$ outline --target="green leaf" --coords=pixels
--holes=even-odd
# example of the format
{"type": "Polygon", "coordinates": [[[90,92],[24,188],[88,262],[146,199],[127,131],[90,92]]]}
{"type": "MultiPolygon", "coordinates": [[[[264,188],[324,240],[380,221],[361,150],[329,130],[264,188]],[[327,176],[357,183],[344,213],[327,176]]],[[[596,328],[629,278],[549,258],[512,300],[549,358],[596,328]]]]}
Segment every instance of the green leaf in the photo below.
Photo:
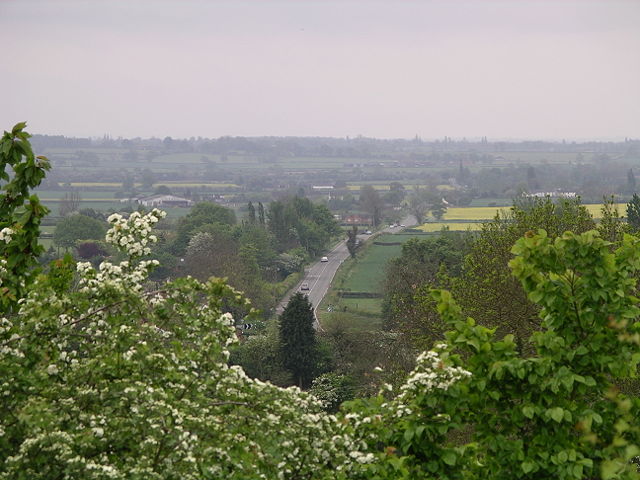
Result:
{"type": "Polygon", "coordinates": [[[547,414],[548,414],[550,418],[559,423],[561,422],[564,417],[564,410],[560,407],[556,407],[547,410],[547,414]]]}
{"type": "Polygon", "coordinates": [[[447,464],[448,465],[453,466],[456,464],[457,458],[456,453],[450,450],[445,452],[444,452],[441,458],[442,458],[443,462],[447,464]]]}
{"type": "Polygon", "coordinates": [[[529,461],[526,461],[521,463],[521,467],[524,473],[527,474],[533,470],[535,466],[535,464],[529,461]]]}

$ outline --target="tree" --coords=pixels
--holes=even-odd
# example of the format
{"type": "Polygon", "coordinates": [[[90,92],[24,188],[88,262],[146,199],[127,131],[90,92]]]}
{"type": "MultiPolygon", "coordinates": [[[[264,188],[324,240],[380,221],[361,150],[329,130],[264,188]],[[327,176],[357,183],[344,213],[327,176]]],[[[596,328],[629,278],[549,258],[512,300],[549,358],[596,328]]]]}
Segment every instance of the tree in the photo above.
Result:
{"type": "Polygon", "coordinates": [[[382,214],[384,209],[384,205],[383,201],[372,185],[364,185],[360,191],[359,201],[362,208],[371,215],[373,224],[374,226],[378,226],[382,218],[382,214]]]}
{"type": "Polygon", "coordinates": [[[228,346],[237,341],[232,316],[222,308],[246,302],[238,293],[217,279],[201,283],[191,277],[164,284],[160,291],[150,291],[142,285],[157,262],[144,260],[156,238],[149,233],[162,214],[156,210],[145,215],[135,212],[128,219],[112,214],[106,239],[127,258],[119,264],[103,263],[98,272],[87,263],[74,264],[69,259],[54,263],[49,274],[40,276],[23,298],[20,314],[0,320],[0,377],[2,381],[0,403],[0,478],[80,478],[90,480],[140,478],[167,480],[178,478],[224,478],[242,480],[249,478],[323,478],[353,478],[360,464],[357,460],[361,446],[354,442],[343,424],[323,413],[321,403],[297,389],[283,389],[247,377],[239,366],[228,367],[228,346]]]}
{"type": "Polygon", "coordinates": [[[441,339],[445,328],[435,311],[433,302],[422,302],[419,298],[425,298],[422,294],[432,288],[440,288],[446,275],[458,277],[461,272],[464,259],[469,250],[470,239],[467,234],[443,231],[438,236],[422,239],[412,238],[403,244],[400,256],[387,262],[383,285],[384,295],[384,325],[386,329],[403,332],[407,336],[410,343],[419,348],[429,347],[436,339],[441,339]]]}
{"type": "Polygon", "coordinates": [[[627,221],[631,227],[635,231],[640,230],[640,197],[634,193],[631,199],[627,204],[626,212],[627,214],[627,221]]]}
{"type": "Polygon", "coordinates": [[[60,200],[59,209],[60,216],[66,216],[74,212],[78,211],[81,199],[79,191],[74,189],[69,192],[65,192],[64,197],[60,200]]]}
{"type": "Polygon", "coordinates": [[[74,247],[79,240],[99,240],[103,238],[106,230],[104,222],[84,215],[76,214],[61,219],[56,226],[53,239],[55,245],[68,249],[74,247]]]}
{"type": "Polygon", "coordinates": [[[249,201],[248,206],[248,216],[247,216],[249,224],[254,225],[256,222],[256,210],[251,201],[249,201]]]}
{"type": "Polygon", "coordinates": [[[629,169],[627,173],[627,193],[631,194],[635,194],[636,190],[636,181],[633,169],[629,169]]]}
{"type": "Polygon", "coordinates": [[[431,193],[427,189],[416,186],[409,197],[409,209],[412,215],[416,218],[418,225],[423,223],[428,212],[432,209],[434,205],[442,203],[437,194],[431,193]]]}
{"type": "Polygon", "coordinates": [[[266,224],[265,217],[265,211],[264,206],[261,201],[258,204],[258,220],[260,225],[264,228],[266,224]]]}
{"type": "Polygon", "coordinates": [[[50,211],[41,204],[38,197],[29,191],[40,184],[50,166],[46,157],[34,155],[28,138],[32,136],[25,131],[26,123],[22,122],[15,125],[10,132],[5,131],[0,141],[0,180],[5,181],[0,196],[0,277],[2,289],[0,291],[0,311],[7,312],[12,310],[38,273],[37,266],[37,256],[45,250],[38,242],[40,221],[50,211]]]}
{"type": "Polygon", "coordinates": [[[317,349],[316,344],[316,336],[314,327],[315,319],[313,307],[306,296],[298,292],[292,296],[280,317],[279,327],[281,351],[284,366],[292,375],[297,385],[301,388],[307,388],[311,383],[315,370],[317,349]]]}
{"type": "Polygon", "coordinates": [[[472,242],[469,255],[465,259],[462,276],[453,279],[451,287],[465,312],[483,325],[497,328],[500,334],[513,334],[519,342],[527,339],[539,326],[538,310],[536,305],[528,299],[520,284],[511,273],[507,263],[513,258],[511,250],[518,239],[527,232],[544,229],[551,238],[559,237],[566,231],[581,233],[594,228],[595,224],[588,210],[581,204],[579,199],[560,199],[556,204],[549,198],[540,199],[536,198],[513,206],[509,212],[502,211],[490,222],[483,224],[482,229],[472,242]]]}
{"type": "Polygon", "coordinates": [[[172,190],[166,185],[158,185],[155,190],[154,192],[155,194],[166,195],[172,195],[172,190]]]}
{"type": "Polygon", "coordinates": [[[542,229],[536,234],[530,232],[516,243],[511,268],[527,294],[539,306],[541,329],[528,339],[530,355],[520,350],[512,335],[500,336],[465,315],[446,290],[431,293],[448,328],[446,340],[418,357],[414,371],[398,390],[386,386],[377,398],[348,405],[347,412],[361,420],[355,434],[366,441],[376,460],[362,467],[372,479],[415,478],[482,479],[489,473],[493,480],[564,478],[568,480],[637,478],[637,466],[630,462],[640,451],[640,399],[623,395],[615,388],[614,380],[636,375],[640,346],[640,326],[636,321],[640,313],[635,296],[637,271],[640,266],[640,239],[627,235],[616,252],[592,230],[579,235],[568,232],[553,240],[542,229]]]}
{"type": "Polygon", "coordinates": [[[346,243],[347,248],[351,258],[355,258],[357,249],[357,241],[358,227],[354,224],[351,229],[346,232],[348,237],[346,243]]]}
{"type": "Polygon", "coordinates": [[[212,202],[202,202],[193,206],[189,213],[179,221],[177,228],[177,233],[172,248],[173,252],[178,255],[184,253],[190,239],[196,230],[204,225],[211,224],[217,224],[229,226],[235,225],[236,221],[235,211],[212,202]]]}

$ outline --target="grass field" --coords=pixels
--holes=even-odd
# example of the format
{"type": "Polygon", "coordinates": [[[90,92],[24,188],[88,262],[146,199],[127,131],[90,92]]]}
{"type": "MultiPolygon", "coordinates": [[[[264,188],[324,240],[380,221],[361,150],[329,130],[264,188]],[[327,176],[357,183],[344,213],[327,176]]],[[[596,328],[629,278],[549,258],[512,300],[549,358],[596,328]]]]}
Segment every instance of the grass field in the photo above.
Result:
{"type": "MultiPolygon", "coordinates": [[[[382,287],[381,282],[384,278],[384,273],[387,262],[401,254],[401,245],[388,246],[374,245],[372,241],[368,241],[364,248],[360,250],[356,261],[349,259],[341,266],[329,292],[317,310],[321,323],[328,321],[335,315],[345,315],[349,317],[349,323],[363,329],[374,329],[379,327],[381,322],[381,314],[382,298],[339,298],[337,292],[341,290],[355,292],[382,293],[382,287]],[[332,312],[327,311],[328,305],[332,305],[332,312]]],[[[388,243],[397,242],[404,242],[414,237],[424,238],[425,234],[400,234],[383,234],[375,237],[375,241],[388,243]]]]}

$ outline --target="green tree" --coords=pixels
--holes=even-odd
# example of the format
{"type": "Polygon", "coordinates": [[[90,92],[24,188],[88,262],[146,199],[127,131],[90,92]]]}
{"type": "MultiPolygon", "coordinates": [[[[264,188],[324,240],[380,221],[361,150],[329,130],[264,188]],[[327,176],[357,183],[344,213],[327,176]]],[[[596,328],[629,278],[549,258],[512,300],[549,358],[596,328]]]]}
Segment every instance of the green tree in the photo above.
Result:
{"type": "Polygon", "coordinates": [[[252,202],[250,201],[249,200],[248,207],[248,223],[252,225],[256,223],[256,211],[254,206],[252,202]]]}
{"type": "Polygon", "coordinates": [[[361,207],[368,213],[371,215],[373,224],[374,226],[378,226],[381,222],[384,209],[384,202],[372,185],[363,185],[360,190],[359,199],[361,207]]]}
{"type": "Polygon", "coordinates": [[[636,190],[636,181],[633,169],[629,169],[627,173],[627,193],[631,194],[635,194],[636,190]]]}
{"type": "Polygon", "coordinates": [[[313,307],[306,296],[298,292],[292,296],[280,317],[279,327],[281,351],[284,366],[292,375],[297,385],[301,388],[306,388],[311,384],[316,368],[317,347],[316,340],[316,335],[314,327],[315,319],[313,307]]]}
{"type": "Polygon", "coordinates": [[[386,388],[377,398],[349,405],[346,410],[361,421],[355,434],[364,438],[376,460],[363,466],[371,478],[387,479],[406,478],[470,479],[491,478],[497,480],[526,479],[636,479],[638,474],[632,458],[640,453],[639,399],[620,394],[612,381],[635,375],[640,354],[640,314],[635,296],[637,271],[640,267],[640,240],[627,235],[616,252],[594,230],[579,235],[568,232],[553,240],[543,231],[529,233],[515,244],[511,268],[530,299],[539,305],[541,328],[528,339],[530,355],[519,349],[512,335],[498,336],[494,330],[476,324],[472,318],[466,316],[446,290],[431,293],[448,328],[446,340],[418,357],[416,368],[398,390],[386,388]]]}
{"type": "Polygon", "coordinates": [[[38,242],[40,221],[50,211],[41,204],[38,197],[30,194],[30,190],[39,185],[50,168],[48,160],[44,157],[34,155],[29,141],[30,135],[23,130],[27,124],[23,122],[15,125],[10,133],[5,131],[0,141],[0,178],[4,183],[0,197],[0,278],[1,282],[0,297],[0,310],[4,312],[12,310],[37,274],[37,256],[45,250],[38,242]]]}
{"type": "Polygon", "coordinates": [[[358,227],[354,224],[351,229],[347,231],[347,238],[346,245],[351,258],[355,258],[357,250],[357,241],[358,227]]]}
{"type": "Polygon", "coordinates": [[[266,226],[265,213],[264,205],[260,201],[258,204],[258,221],[260,225],[264,228],[266,226]]]}
{"type": "Polygon", "coordinates": [[[432,302],[425,304],[417,299],[419,293],[431,288],[442,286],[442,278],[443,274],[456,277],[460,275],[464,259],[469,250],[470,239],[466,234],[443,231],[438,236],[422,239],[412,238],[403,244],[400,256],[389,261],[386,268],[383,286],[384,294],[384,325],[386,329],[403,332],[412,344],[420,348],[428,347],[435,340],[442,337],[444,326],[437,315],[432,302]]]}
{"type": "Polygon", "coordinates": [[[236,221],[235,211],[212,202],[202,202],[193,206],[189,213],[179,221],[177,228],[176,237],[173,243],[172,248],[174,254],[179,255],[183,254],[188,244],[191,237],[197,229],[207,224],[217,224],[229,226],[235,225],[236,221]]]}
{"type": "Polygon", "coordinates": [[[595,224],[588,210],[581,204],[579,199],[561,199],[555,203],[549,198],[534,199],[514,205],[508,212],[501,211],[491,222],[483,224],[482,229],[472,242],[469,255],[465,259],[463,270],[460,277],[454,279],[451,287],[465,312],[476,319],[482,325],[498,328],[500,334],[512,333],[519,342],[525,340],[539,326],[538,307],[528,299],[520,284],[511,273],[507,263],[513,258],[511,250],[516,241],[527,232],[544,229],[551,238],[555,238],[567,231],[581,233],[594,228],[595,224]]]}
{"type": "Polygon", "coordinates": [[[57,223],[53,239],[55,245],[68,249],[74,247],[79,240],[99,240],[103,238],[106,231],[105,223],[94,218],[78,214],[76,214],[63,218],[57,223]]]}
{"type": "Polygon", "coordinates": [[[627,221],[633,230],[636,231],[640,230],[640,198],[635,192],[631,199],[627,204],[626,212],[627,214],[627,221]]]}
{"type": "Polygon", "coordinates": [[[159,292],[142,287],[155,262],[143,260],[155,238],[149,235],[149,229],[162,215],[156,210],[144,216],[135,211],[128,220],[112,214],[106,240],[121,251],[127,260],[115,265],[105,262],[97,272],[88,263],[55,262],[49,275],[41,275],[27,291],[19,314],[0,319],[0,333],[0,478],[48,480],[55,478],[73,478],[89,480],[147,478],[159,480],[209,478],[244,480],[251,478],[284,478],[353,479],[359,464],[352,456],[361,452],[341,423],[323,413],[321,404],[311,396],[296,389],[283,389],[247,377],[239,366],[228,367],[229,346],[237,341],[232,316],[223,309],[246,301],[220,280],[199,281],[185,278],[163,285],[159,292]]]}
{"type": "Polygon", "coordinates": [[[424,223],[427,213],[437,204],[442,204],[437,195],[429,191],[425,188],[422,188],[415,186],[408,200],[410,213],[416,218],[418,225],[424,223]]]}

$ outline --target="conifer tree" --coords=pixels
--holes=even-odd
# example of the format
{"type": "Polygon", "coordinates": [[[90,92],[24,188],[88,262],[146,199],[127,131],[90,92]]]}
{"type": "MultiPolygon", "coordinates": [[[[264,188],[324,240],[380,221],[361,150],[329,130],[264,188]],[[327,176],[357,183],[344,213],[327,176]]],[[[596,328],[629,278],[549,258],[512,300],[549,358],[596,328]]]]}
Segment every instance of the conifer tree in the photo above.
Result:
{"type": "Polygon", "coordinates": [[[300,388],[307,388],[313,379],[317,349],[315,336],[313,307],[306,296],[301,293],[297,293],[292,296],[280,317],[280,344],[284,367],[291,373],[295,381],[300,388]]]}
{"type": "Polygon", "coordinates": [[[634,231],[640,229],[640,197],[634,193],[632,198],[627,204],[627,221],[634,231]]]}

